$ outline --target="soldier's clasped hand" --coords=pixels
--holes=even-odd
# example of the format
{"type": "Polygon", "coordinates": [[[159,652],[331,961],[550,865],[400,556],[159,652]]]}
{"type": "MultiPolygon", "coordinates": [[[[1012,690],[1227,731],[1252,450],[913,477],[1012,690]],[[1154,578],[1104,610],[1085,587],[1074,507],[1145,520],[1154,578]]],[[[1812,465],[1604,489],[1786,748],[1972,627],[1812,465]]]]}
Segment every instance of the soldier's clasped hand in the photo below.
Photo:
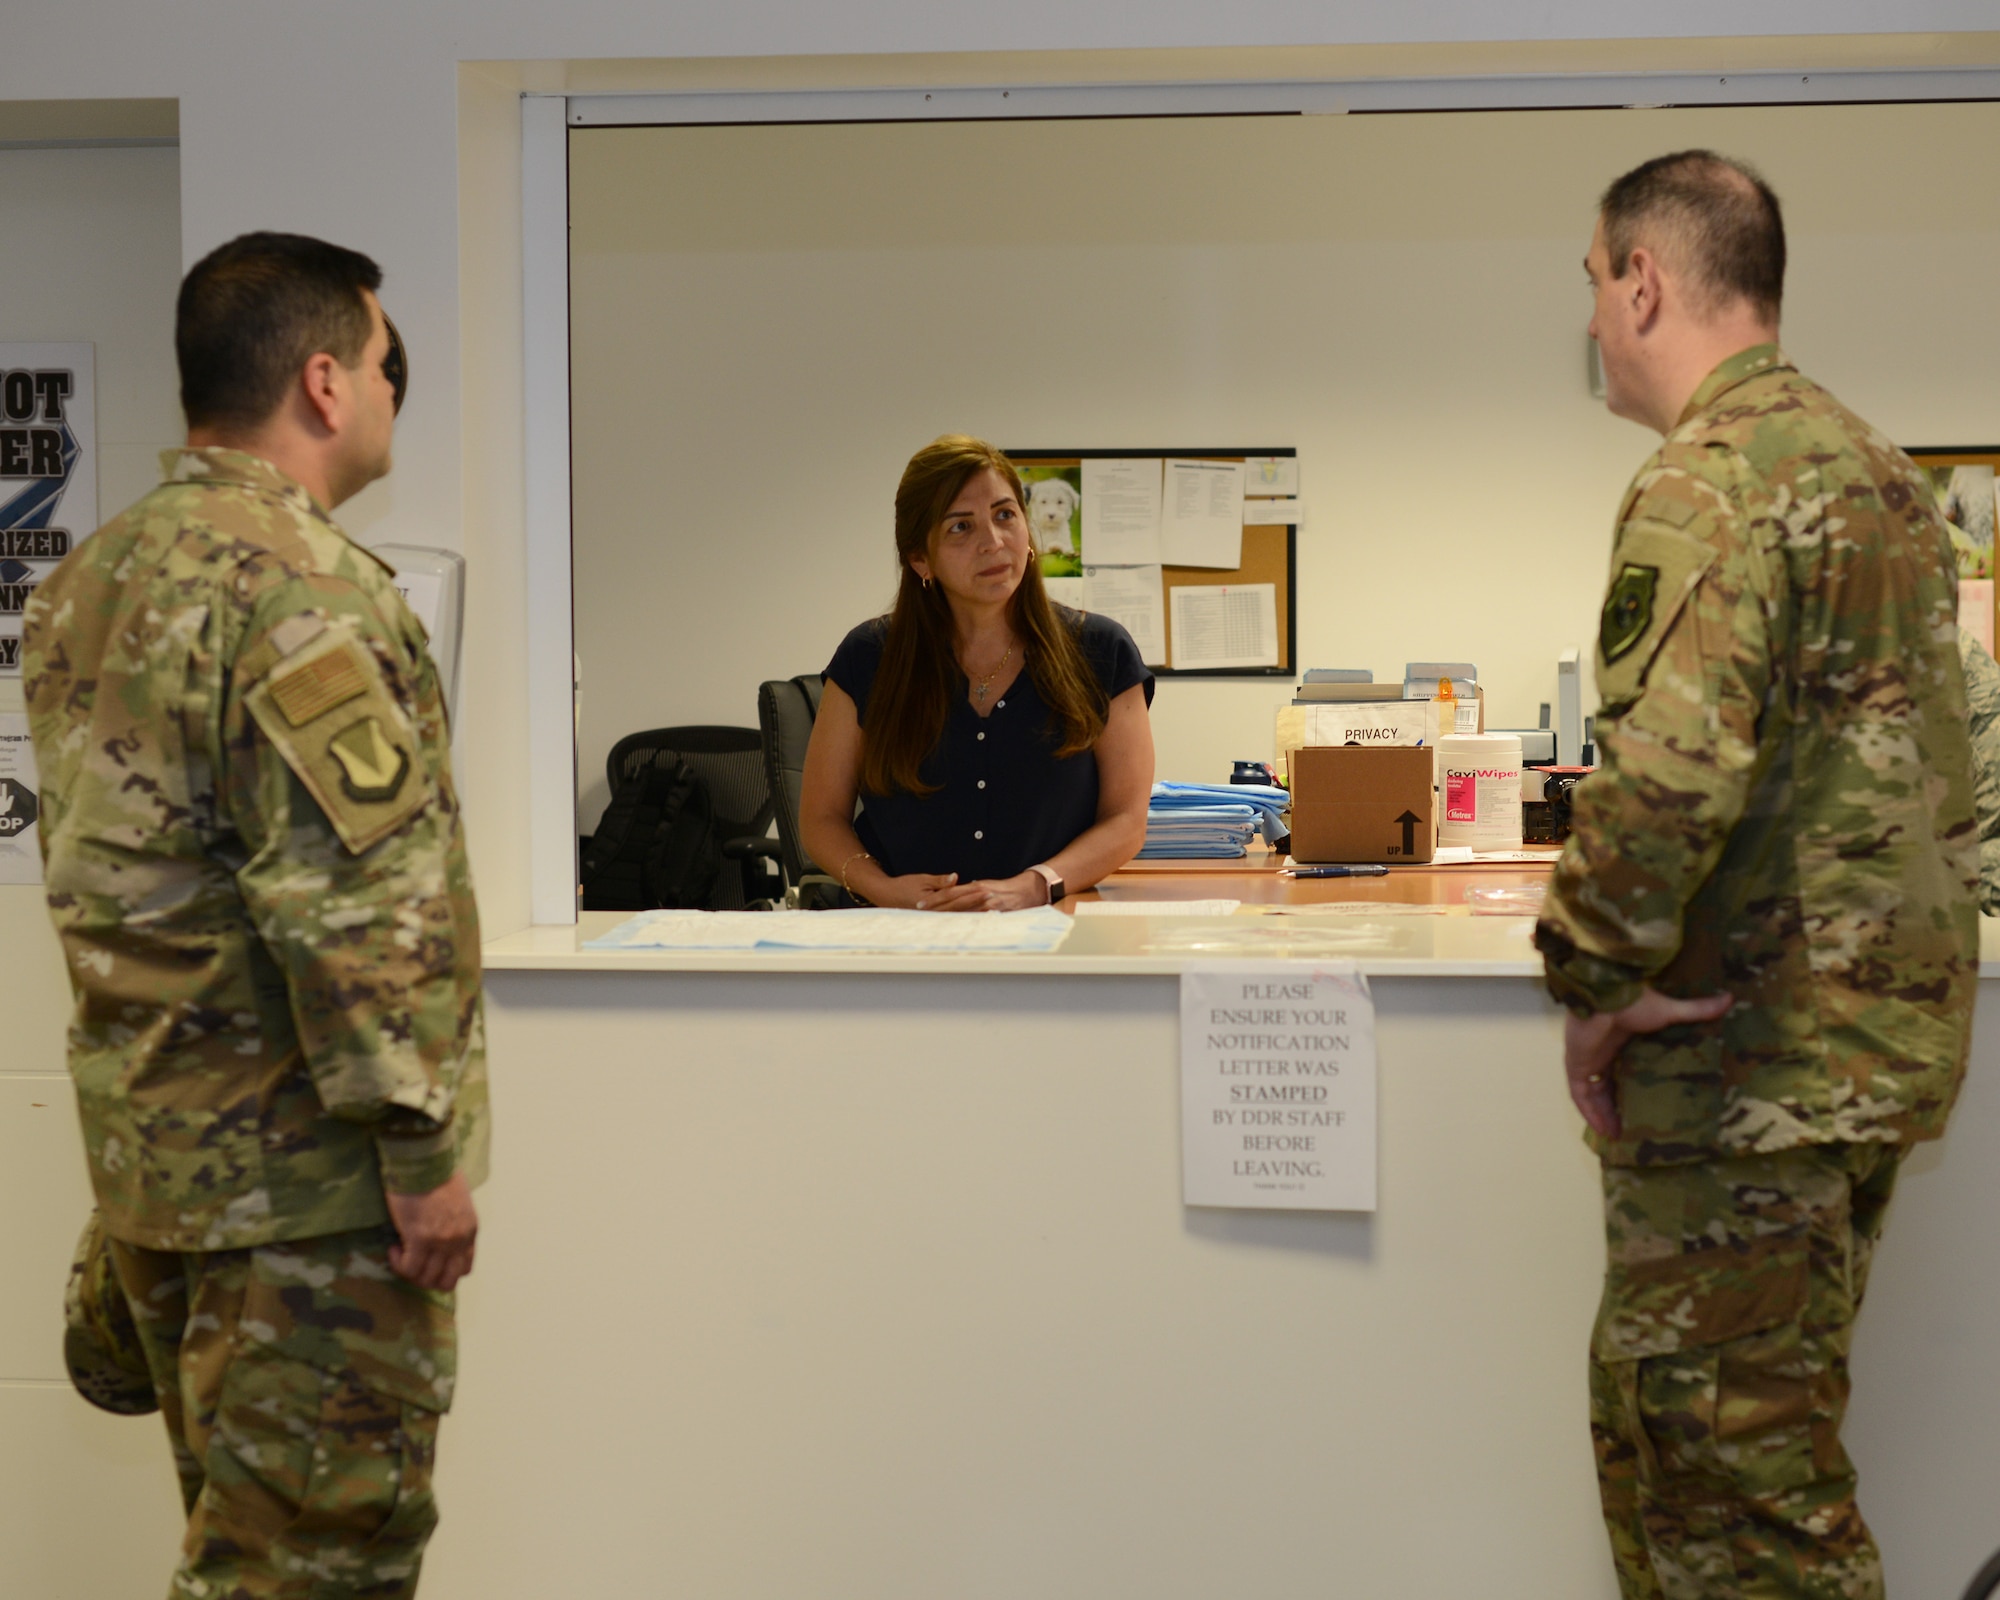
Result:
{"type": "Polygon", "coordinates": [[[1571,1098],[1590,1127],[1604,1138],[1617,1139],[1621,1131],[1615,1070],[1616,1061],[1626,1042],[1635,1035],[1654,1033],[1671,1026],[1715,1021],[1730,1010],[1734,998],[1726,993],[1688,999],[1675,998],[1645,987],[1638,1000],[1618,1011],[1585,1016],[1569,1015],[1565,1027],[1565,1067],[1571,1098]]]}

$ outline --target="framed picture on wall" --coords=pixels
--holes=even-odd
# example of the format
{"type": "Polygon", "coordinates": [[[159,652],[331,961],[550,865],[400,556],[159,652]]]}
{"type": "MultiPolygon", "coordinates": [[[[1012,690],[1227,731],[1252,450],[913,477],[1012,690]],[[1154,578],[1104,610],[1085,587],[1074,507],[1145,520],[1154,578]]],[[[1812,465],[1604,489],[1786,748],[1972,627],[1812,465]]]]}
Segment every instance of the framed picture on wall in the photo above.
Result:
{"type": "Polygon", "coordinates": [[[2000,468],[2000,446],[1978,447],[1912,447],[1906,451],[1930,479],[1938,503],[1947,520],[1959,569],[1959,624],[1993,653],[1996,645],[1995,558],[1996,468],[2000,468]]]}

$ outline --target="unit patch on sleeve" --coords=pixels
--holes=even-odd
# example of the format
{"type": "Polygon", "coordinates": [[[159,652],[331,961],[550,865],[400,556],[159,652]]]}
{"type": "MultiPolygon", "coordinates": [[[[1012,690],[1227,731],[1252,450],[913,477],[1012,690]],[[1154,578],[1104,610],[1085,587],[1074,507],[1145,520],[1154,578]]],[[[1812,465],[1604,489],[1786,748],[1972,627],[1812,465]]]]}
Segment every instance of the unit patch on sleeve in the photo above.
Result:
{"type": "Polygon", "coordinates": [[[344,845],[352,853],[361,854],[391,834],[431,802],[433,785],[417,759],[415,733],[364,644],[340,629],[327,629],[276,663],[246,694],[245,703],[261,730],[317,804],[344,845]]]}
{"type": "Polygon", "coordinates": [[[1613,559],[1613,575],[1601,616],[1596,680],[1603,716],[1615,716],[1639,697],[1662,643],[1674,630],[1688,602],[1717,558],[1716,548],[1668,523],[1649,519],[1622,527],[1613,559]]]}
{"type": "Polygon", "coordinates": [[[1645,635],[1652,621],[1659,574],[1658,567],[1626,562],[1613,580],[1602,612],[1600,632],[1600,650],[1604,663],[1614,663],[1636,646],[1645,635]]]}
{"type": "Polygon", "coordinates": [[[327,748],[342,769],[341,786],[350,798],[367,803],[392,802],[407,777],[411,766],[408,753],[396,746],[376,716],[366,716],[330,737],[327,748]]]}

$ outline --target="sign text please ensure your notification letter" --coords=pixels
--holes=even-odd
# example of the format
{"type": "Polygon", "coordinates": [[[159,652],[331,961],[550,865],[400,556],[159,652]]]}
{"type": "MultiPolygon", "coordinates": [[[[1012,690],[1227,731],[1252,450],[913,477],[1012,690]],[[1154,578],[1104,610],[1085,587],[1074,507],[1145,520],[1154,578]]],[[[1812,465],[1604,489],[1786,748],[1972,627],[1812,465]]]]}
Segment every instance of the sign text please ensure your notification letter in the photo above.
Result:
{"type": "Polygon", "coordinates": [[[1187,968],[1181,977],[1181,1064],[1184,1204],[1201,1206],[1372,1211],[1376,1208],[1376,1061],[1372,999],[1358,970],[1309,962],[1215,962],[1187,968]]]}

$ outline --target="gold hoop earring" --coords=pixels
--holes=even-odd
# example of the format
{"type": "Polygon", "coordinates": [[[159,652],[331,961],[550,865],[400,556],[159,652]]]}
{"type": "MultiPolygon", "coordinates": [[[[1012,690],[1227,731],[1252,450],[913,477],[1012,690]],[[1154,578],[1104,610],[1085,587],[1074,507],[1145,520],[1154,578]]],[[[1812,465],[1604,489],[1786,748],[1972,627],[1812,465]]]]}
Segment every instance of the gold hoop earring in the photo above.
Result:
{"type": "Polygon", "coordinates": [[[929,576],[923,576],[921,579],[921,585],[924,590],[928,591],[931,586],[931,580],[929,576]]]}

